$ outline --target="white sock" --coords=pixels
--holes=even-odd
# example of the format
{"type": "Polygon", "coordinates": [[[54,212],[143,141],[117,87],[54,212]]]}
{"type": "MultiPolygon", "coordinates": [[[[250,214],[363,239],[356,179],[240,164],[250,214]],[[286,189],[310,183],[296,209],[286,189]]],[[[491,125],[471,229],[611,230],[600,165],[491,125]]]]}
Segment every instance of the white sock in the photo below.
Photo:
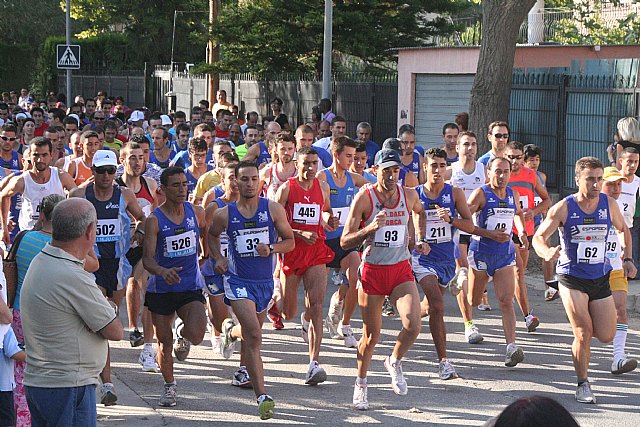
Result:
{"type": "Polygon", "coordinates": [[[389,361],[391,365],[396,364],[398,361],[392,353],[389,357],[389,361]]]}
{"type": "Polygon", "coordinates": [[[143,351],[147,352],[151,354],[153,354],[154,350],[153,349],[153,343],[144,343],[143,351]]]}
{"type": "Polygon", "coordinates": [[[356,384],[362,387],[367,385],[367,381],[366,377],[364,378],[357,377],[356,382],[356,384]]]}
{"type": "Polygon", "coordinates": [[[309,369],[311,369],[311,368],[319,365],[317,361],[313,360],[315,361],[311,361],[309,365],[309,369]]]}
{"type": "Polygon", "coordinates": [[[614,361],[621,359],[625,357],[625,348],[628,326],[627,324],[616,323],[616,333],[613,342],[613,357],[614,361]]]}

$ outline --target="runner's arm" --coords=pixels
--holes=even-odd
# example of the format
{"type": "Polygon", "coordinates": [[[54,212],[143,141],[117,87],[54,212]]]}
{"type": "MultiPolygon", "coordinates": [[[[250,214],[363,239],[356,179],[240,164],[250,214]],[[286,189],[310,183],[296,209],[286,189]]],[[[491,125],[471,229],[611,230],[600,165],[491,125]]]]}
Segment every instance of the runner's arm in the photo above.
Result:
{"type": "Polygon", "coordinates": [[[563,224],[566,219],[567,213],[567,207],[565,199],[552,206],[533,237],[533,246],[538,256],[548,261],[553,261],[559,257],[561,246],[552,247],[548,246],[547,241],[556,230],[563,224]]]}
{"type": "MultiPolygon", "coordinates": [[[[378,221],[374,221],[366,227],[360,228],[361,223],[370,212],[372,208],[368,193],[361,190],[356,196],[353,202],[346,221],[340,241],[341,247],[346,250],[357,247],[371,234],[381,227],[378,221]]],[[[384,219],[384,211],[378,214],[384,219]]]]}
{"type": "Polygon", "coordinates": [[[273,246],[273,252],[280,253],[286,253],[292,251],[295,246],[295,241],[293,231],[287,219],[286,213],[282,205],[272,201],[269,201],[269,208],[271,216],[274,222],[275,227],[281,240],[278,242],[272,242],[273,246]]]}

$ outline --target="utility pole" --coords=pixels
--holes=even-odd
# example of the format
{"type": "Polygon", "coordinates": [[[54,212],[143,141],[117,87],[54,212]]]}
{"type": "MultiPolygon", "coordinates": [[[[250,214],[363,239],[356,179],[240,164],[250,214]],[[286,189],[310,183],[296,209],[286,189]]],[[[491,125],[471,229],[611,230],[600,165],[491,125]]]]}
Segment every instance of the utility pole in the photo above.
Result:
{"type": "MultiPolygon", "coordinates": [[[[72,82],[72,70],[67,68],[66,73],[66,107],[71,106],[72,102],[71,98],[72,94],[71,86],[72,82]]],[[[71,38],[70,15],[70,0],[66,0],[66,44],[69,45],[71,44],[71,38]]]]}
{"type": "MultiPolygon", "coordinates": [[[[208,62],[210,66],[219,61],[220,56],[219,47],[214,43],[211,35],[213,31],[214,24],[219,14],[221,6],[221,0],[209,0],[209,24],[210,34],[208,54],[208,62]]],[[[211,108],[216,101],[216,94],[219,88],[219,77],[218,73],[213,71],[207,75],[208,83],[208,100],[211,108]]]]}
{"type": "Polygon", "coordinates": [[[325,0],[324,36],[323,53],[323,71],[322,94],[322,98],[331,99],[331,92],[332,48],[332,0],[325,0]]]}

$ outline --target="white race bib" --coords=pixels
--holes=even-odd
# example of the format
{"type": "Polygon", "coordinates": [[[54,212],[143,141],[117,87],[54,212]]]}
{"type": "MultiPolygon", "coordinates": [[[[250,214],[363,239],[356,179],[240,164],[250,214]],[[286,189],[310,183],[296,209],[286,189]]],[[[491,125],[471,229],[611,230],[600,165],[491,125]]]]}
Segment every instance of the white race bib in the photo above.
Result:
{"type": "Polygon", "coordinates": [[[342,207],[340,208],[332,208],[333,214],[333,215],[337,217],[339,221],[339,226],[342,227],[346,225],[346,220],[348,216],[350,209],[350,207],[342,207]]]}
{"type": "Polygon", "coordinates": [[[543,202],[542,201],[541,197],[537,196],[535,196],[534,199],[534,206],[538,206],[538,205],[543,202]]]}
{"type": "Polygon", "coordinates": [[[585,241],[578,243],[577,251],[577,259],[578,263],[594,264],[603,263],[605,254],[605,241],[585,241]]]}
{"type": "Polygon", "coordinates": [[[173,258],[194,255],[197,251],[197,241],[195,232],[192,230],[173,236],[166,237],[166,247],[167,257],[173,258]]]}
{"type": "Polygon", "coordinates": [[[426,213],[427,217],[426,230],[426,235],[427,243],[431,244],[448,242],[452,240],[452,226],[438,217],[436,210],[427,210],[426,213]]]}
{"type": "Polygon", "coordinates": [[[572,230],[571,243],[577,243],[577,263],[596,264],[604,262],[608,229],[607,224],[581,224],[575,226],[577,232],[572,230]]]}
{"type": "Polygon", "coordinates": [[[111,242],[120,240],[121,238],[120,219],[100,219],[97,221],[96,232],[96,242],[111,242]]]}
{"type": "Polygon", "coordinates": [[[295,203],[293,211],[293,222],[298,224],[317,225],[320,223],[320,205],[315,203],[311,204],[299,203],[295,203]]]}
{"type": "Polygon", "coordinates": [[[268,227],[261,227],[261,228],[237,230],[238,234],[236,236],[236,250],[238,253],[239,257],[246,257],[259,256],[257,252],[257,247],[260,243],[269,244],[269,232],[268,227]]]}
{"type": "Polygon", "coordinates": [[[406,225],[397,225],[395,226],[385,226],[377,230],[374,236],[373,246],[378,247],[387,247],[391,248],[396,247],[403,247],[405,243],[405,239],[406,225]]]}
{"type": "Polygon", "coordinates": [[[524,196],[523,196],[519,198],[520,204],[521,209],[525,209],[529,208],[528,199],[528,197],[524,196]]]}
{"type": "Polygon", "coordinates": [[[494,215],[489,216],[487,219],[487,230],[495,230],[502,231],[507,234],[511,233],[513,228],[514,210],[509,208],[494,208],[494,215]]]}

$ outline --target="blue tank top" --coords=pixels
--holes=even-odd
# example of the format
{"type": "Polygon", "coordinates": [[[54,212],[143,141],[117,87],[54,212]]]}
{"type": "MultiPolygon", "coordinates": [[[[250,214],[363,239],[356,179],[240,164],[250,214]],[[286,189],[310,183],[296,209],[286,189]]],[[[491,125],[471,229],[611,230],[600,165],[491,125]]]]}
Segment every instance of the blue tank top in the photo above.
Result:
{"type": "Polygon", "coordinates": [[[265,164],[271,162],[272,160],[271,156],[267,147],[262,141],[259,141],[258,143],[260,147],[260,153],[257,158],[256,161],[257,166],[259,167],[263,164],[265,164]]]}
{"type": "Polygon", "coordinates": [[[414,151],[413,154],[413,158],[412,162],[408,165],[403,165],[403,169],[413,172],[418,178],[419,174],[421,165],[420,164],[420,154],[414,151]]]}
{"type": "Polygon", "coordinates": [[[459,156],[457,153],[456,156],[452,158],[446,158],[447,167],[448,166],[449,166],[453,163],[459,161],[459,156]]]}
{"type": "Polygon", "coordinates": [[[130,244],[130,228],[131,222],[126,210],[126,204],[122,196],[121,190],[118,186],[114,186],[112,196],[108,201],[101,201],[96,198],[94,190],[94,184],[89,184],[85,190],[85,197],[94,207],[96,211],[98,219],[96,229],[96,241],[94,249],[98,259],[119,259],[129,250],[130,244]]]}
{"type": "Polygon", "coordinates": [[[331,239],[340,238],[353,200],[356,192],[355,186],[352,178],[350,172],[346,171],[346,184],[342,187],[337,186],[329,169],[325,169],[325,174],[330,190],[330,202],[334,217],[337,216],[340,222],[340,227],[333,232],[326,231],[326,238],[331,239]]]}
{"type": "Polygon", "coordinates": [[[169,167],[169,165],[176,155],[176,153],[172,148],[170,153],[166,161],[162,162],[158,160],[153,151],[152,150],[149,154],[149,163],[153,163],[160,167],[161,169],[165,169],[169,167]]]}
{"type": "MultiPolygon", "coordinates": [[[[194,177],[192,173],[190,172],[188,168],[184,168],[184,171],[187,179],[188,195],[191,195],[194,191],[196,187],[198,179],[194,177]]],[[[212,170],[214,168],[210,165],[207,165],[207,172],[212,170]]]]}
{"type": "Polygon", "coordinates": [[[200,271],[198,261],[199,229],[193,207],[190,203],[184,202],[184,218],[180,224],[173,223],[162,211],[159,206],[152,212],[158,221],[158,231],[155,258],[159,265],[166,268],[183,267],[179,274],[181,278],[181,282],[171,285],[167,284],[162,276],[150,275],[146,291],[154,293],[166,293],[192,291],[202,289],[204,285],[204,281],[200,271]]]}
{"type": "MultiPolygon", "coordinates": [[[[18,220],[19,215],[22,208],[22,193],[18,193],[10,198],[9,218],[7,219],[14,221],[15,225],[10,234],[10,242],[14,242],[15,238],[20,231],[18,220]]],[[[6,173],[5,166],[1,166],[0,169],[0,178],[6,177],[6,173]]],[[[12,168],[8,168],[17,175],[21,174],[19,168],[14,169],[12,168]]],[[[15,150],[13,153],[16,154],[15,150]]],[[[17,154],[15,157],[17,158],[17,154]]]]}
{"type": "MultiPolygon", "coordinates": [[[[476,226],[490,230],[501,230],[506,233],[511,237],[516,209],[515,201],[513,195],[513,189],[506,187],[507,196],[505,199],[501,199],[493,192],[489,186],[485,184],[481,187],[485,194],[485,205],[483,209],[475,214],[475,222],[476,226]]],[[[494,255],[509,255],[514,253],[515,247],[511,239],[507,242],[503,243],[499,243],[489,238],[472,235],[469,249],[478,252],[483,252],[494,255]]]]}
{"type": "MultiPolygon", "coordinates": [[[[402,185],[403,186],[405,186],[405,181],[407,172],[407,168],[406,170],[404,167],[400,169],[399,174],[398,183],[402,185]]],[[[377,178],[376,176],[376,180],[377,182],[377,178]]]]}
{"type": "Polygon", "coordinates": [[[12,150],[12,155],[11,160],[7,161],[0,157],[0,167],[1,167],[14,171],[18,171],[22,168],[21,167],[19,159],[19,155],[17,151],[16,150],[12,150]]]}
{"type": "MultiPolygon", "coordinates": [[[[202,268],[202,272],[205,277],[206,282],[210,284],[210,280],[214,280],[220,287],[222,284],[222,275],[216,272],[215,271],[215,262],[212,258],[207,258],[203,264],[202,268]]],[[[228,236],[226,231],[223,231],[220,236],[221,252],[224,257],[228,259],[228,236]]],[[[218,208],[222,208],[227,205],[222,199],[218,197],[214,202],[218,204],[218,208]]]]}
{"type": "Polygon", "coordinates": [[[250,281],[259,281],[272,280],[273,273],[275,268],[276,258],[275,254],[265,257],[258,256],[256,250],[258,243],[276,243],[277,235],[274,224],[269,211],[269,199],[260,197],[258,207],[253,217],[247,219],[239,212],[236,202],[228,204],[228,216],[227,233],[229,241],[228,252],[228,275],[232,278],[240,278],[243,282],[250,281]]]}
{"type": "Polygon", "coordinates": [[[447,209],[450,217],[455,218],[457,217],[453,195],[453,189],[452,185],[445,183],[444,187],[439,196],[435,199],[428,198],[424,185],[416,187],[420,200],[424,207],[427,218],[426,229],[426,238],[431,250],[427,255],[422,255],[414,249],[413,256],[420,256],[420,260],[427,259],[431,261],[454,261],[454,244],[453,237],[454,227],[450,224],[439,218],[437,214],[436,205],[447,209]]]}
{"type": "MultiPolygon", "coordinates": [[[[541,223],[543,218],[543,214],[539,214],[534,217],[534,227],[538,227],[541,223]]],[[[534,206],[538,206],[542,201],[537,192],[536,193],[534,189],[534,206]]],[[[546,188],[546,185],[542,178],[542,176],[539,171],[536,171],[536,174],[543,186],[546,188]]]]}
{"type": "Polygon", "coordinates": [[[609,260],[606,256],[606,243],[611,221],[609,213],[608,196],[600,193],[597,207],[592,214],[585,213],[579,206],[573,194],[565,198],[567,206],[567,217],[563,226],[559,228],[562,251],[557,264],[557,273],[565,274],[587,279],[595,279],[603,276],[612,269],[609,260]]]}

